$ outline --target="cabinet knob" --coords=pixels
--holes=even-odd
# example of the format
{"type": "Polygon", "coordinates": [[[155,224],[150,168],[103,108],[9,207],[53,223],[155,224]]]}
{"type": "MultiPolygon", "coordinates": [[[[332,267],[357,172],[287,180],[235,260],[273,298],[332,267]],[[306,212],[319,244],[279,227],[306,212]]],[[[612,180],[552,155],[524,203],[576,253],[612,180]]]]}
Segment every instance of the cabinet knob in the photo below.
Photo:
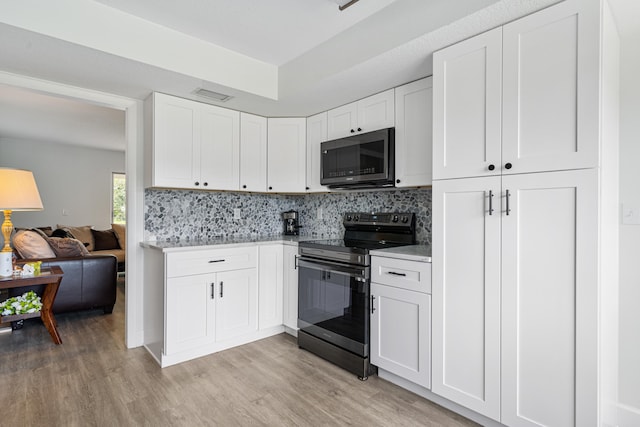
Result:
{"type": "Polygon", "coordinates": [[[355,130],[353,129],[350,130],[351,133],[355,133],[355,130]]]}
{"type": "Polygon", "coordinates": [[[205,187],[208,186],[208,182],[204,182],[203,184],[205,187]]]}
{"type": "Polygon", "coordinates": [[[310,188],[309,187],[305,187],[306,190],[308,191],[310,188]]]}
{"type": "Polygon", "coordinates": [[[248,187],[245,185],[243,185],[242,188],[245,189],[248,187]]]}
{"type": "Polygon", "coordinates": [[[396,179],[396,183],[400,183],[402,181],[400,179],[396,179]]]}
{"type": "Polygon", "coordinates": [[[200,184],[197,180],[195,183],[195,186],[199,186],[200,184]]]}
{"type": "Polygon", "coordinates": [[[510,169],[512,168],[512,164],[510,163],[506,163],[505,165],[505,169],[510,169]]]}
{"type": "Polygon", "coordinates": [[[270,186],[267,188],[270,190],[272,190],[272,187],[270,186]]]}
{"type": "Polygon", "coordinates": [[[488,170],[491,171],[493,171],[495,169],[495,165],[491,164],[488,166],[488,170]]]}
{"type": "Polygon", "coordinates": [[[358,133],[359,132],[363,130],[361,128],[357,128],[358,133]]]}

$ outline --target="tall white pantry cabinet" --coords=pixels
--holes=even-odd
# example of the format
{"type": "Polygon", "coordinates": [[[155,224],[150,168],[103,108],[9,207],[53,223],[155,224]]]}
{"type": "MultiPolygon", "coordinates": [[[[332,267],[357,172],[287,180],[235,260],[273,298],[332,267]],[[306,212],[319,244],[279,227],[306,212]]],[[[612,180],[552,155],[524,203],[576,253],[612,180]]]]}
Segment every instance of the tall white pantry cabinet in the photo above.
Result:
{"type": "Polygon", "coordinates": [[[609,402],[615,401],[616,351],[607,346],[616,334],[614,298],[617,293],[617,239],[617,164],[618,38],[606,2],[598,0],[568,0],[434,53],[433,290],[433,339],[432,392],[507,426],[598,426],[613,422],[609,402]]]}

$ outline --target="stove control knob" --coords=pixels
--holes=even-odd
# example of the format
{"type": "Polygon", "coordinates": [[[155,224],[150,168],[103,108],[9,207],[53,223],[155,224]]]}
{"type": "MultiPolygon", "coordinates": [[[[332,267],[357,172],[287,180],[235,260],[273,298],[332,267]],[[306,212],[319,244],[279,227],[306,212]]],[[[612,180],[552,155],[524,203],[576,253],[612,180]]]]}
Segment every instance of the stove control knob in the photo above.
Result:
{"type": "Polygon", "coordinates": [[[355,215],[354,220],[355,222],[359,221],[360,218],[359,215],[355,215]]]}
{"type": "Polygon", "coordinates": [[[347,221],[351,221],[352,220],[352,216],[351,215],[347,215],[346,218],[347,221]]]}
{"type": "Polygon", "coordinates": [[[402,223],[408,223],[409,219],[407,216],[403,216],[402,219],[402,223]]]}
{"type": "Polygon", "coordinates": [[[400,220],[399,219],[398,215],[393,215],[392,220],[392,222],[396,223],[400,220]]]}

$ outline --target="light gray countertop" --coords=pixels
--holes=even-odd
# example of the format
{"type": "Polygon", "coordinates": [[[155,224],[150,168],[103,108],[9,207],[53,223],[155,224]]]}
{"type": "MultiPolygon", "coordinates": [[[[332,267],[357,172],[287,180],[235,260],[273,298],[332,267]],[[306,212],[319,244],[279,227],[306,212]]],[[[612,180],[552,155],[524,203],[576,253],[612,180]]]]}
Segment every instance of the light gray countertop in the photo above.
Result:
{"type": "Polygon", "coordinates": [[[299,241],[320,240],[328,239],[327,237],[313,236],[294,236],[278,234],[279,235],[263,235],[241,236],[223,236],[216,238],[201,240],[150,241],[141,242],[141,247],[160,250],[166,252],[199,249],[209,249],[216,248],[221,246],[234,247],[250,246],[262,244],[282,243],[297,246],[299,241]]]}
{"type": "Polygon", "coordinates": [[[402,246],[393,248],[374,250],[370,251],[370,255],[375,256],[381,256],[398,259],[422,262],[432,262],[431,253],[431,246],[427,245],[410,245],[406,246],[402,246]]]}

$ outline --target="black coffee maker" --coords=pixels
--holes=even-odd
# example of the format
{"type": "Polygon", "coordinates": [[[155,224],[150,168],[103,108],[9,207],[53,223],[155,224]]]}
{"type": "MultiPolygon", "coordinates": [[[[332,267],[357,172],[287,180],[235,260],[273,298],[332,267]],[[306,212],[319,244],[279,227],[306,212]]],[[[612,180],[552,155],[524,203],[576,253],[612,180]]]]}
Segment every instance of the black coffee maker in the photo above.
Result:
{"type": "Polygon", "coordinates": [[[281,216],[283,220],[284,234],[287,235],[298,235],[300,226],[298,222],[298,212],[293,210],[289,210],[291,211],[282,212],[281,216]]]}

